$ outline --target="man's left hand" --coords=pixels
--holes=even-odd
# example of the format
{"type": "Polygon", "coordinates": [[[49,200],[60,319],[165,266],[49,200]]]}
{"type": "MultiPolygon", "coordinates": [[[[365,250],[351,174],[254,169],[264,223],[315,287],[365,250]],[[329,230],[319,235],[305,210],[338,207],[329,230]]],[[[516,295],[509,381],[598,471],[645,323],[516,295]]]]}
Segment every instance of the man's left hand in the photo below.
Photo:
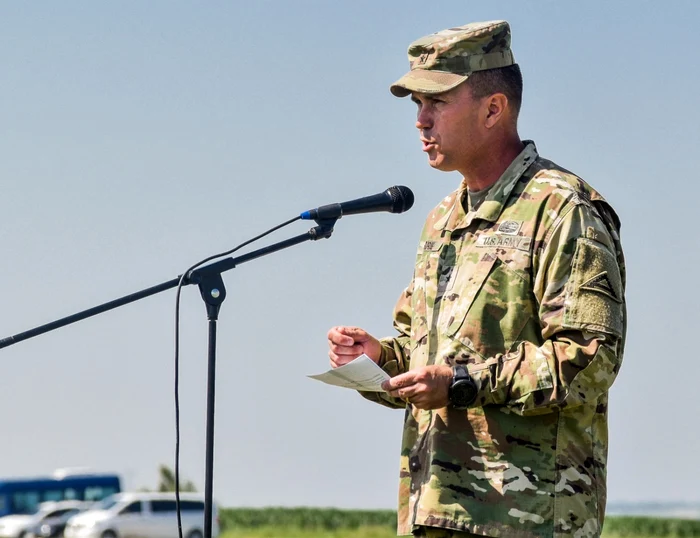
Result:
{"type": "Polygon", "coordinates": [[[444,365],[434,366],[421,367],[396,376],[385,382],[382,386],[391,396],[402,399],[420,409],[436,409],[448,406],[448,393],[453,377],[452,367],[444,365]]]}

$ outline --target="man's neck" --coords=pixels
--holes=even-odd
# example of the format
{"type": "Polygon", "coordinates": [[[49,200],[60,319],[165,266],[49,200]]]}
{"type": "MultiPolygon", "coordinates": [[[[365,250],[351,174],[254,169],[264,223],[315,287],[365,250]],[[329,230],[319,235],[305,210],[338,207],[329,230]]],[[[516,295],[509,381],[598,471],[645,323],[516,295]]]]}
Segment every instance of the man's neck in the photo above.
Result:
{"type": "Polygon", "coordinates": [[[467,170],[460,170],[469,190],[474,191],[480,191],[488,188],[495,184],[515,158],[521,153],[525,146],[519,138],[516,136],[500,144],[495,144],[484,154],[484,158],[479,161],[471,164],[467,170]]]}

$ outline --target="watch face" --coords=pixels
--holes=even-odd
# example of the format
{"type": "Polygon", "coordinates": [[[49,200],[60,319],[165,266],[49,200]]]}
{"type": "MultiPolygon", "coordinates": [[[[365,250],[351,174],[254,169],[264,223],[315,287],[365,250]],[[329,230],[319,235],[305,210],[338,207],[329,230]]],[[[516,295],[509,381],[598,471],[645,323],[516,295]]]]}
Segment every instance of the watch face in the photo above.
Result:
{"type": "Polygon", "coordinates": [[[477,389],[475,383],[470,377],[466,379],[460,379],[454,382],[450,391],[450,400],[453,406],[457,408],[465,408],[472,404],[476,398],[477,394],[477,389]]]}

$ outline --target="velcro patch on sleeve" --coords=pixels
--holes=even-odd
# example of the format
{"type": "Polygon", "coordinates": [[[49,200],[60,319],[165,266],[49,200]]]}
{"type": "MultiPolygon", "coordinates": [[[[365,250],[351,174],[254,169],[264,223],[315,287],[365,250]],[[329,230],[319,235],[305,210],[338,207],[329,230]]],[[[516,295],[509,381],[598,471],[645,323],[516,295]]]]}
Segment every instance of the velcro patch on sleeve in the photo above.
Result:
{"type": "Polygon", "coordinates": [[[605,294],[620,304],[622,302],[622,298],[618,296],[614,286],[608,275],[607,271],[598,274],[582,284],[581,289],[605,294]]]}
{"type": "Polygon", "coordinates": [[[602,244],[594,240],[586,238],[578,238],[572,264],[572,269],[567,288],[567,296],[563,324],[568,328],[595,330],[618,336],[623,335],[624,313],[624,293],[618,264],[615,255],[602,244]]]}

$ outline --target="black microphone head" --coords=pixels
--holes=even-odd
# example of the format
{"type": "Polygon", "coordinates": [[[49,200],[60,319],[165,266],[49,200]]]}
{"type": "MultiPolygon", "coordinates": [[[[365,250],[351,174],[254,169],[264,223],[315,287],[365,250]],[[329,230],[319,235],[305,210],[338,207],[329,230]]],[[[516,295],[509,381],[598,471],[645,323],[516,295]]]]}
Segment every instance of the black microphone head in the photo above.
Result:
{"type": "Polygon", "coordinates": [[[414,203],[414,194],[408,187],[402,186],[392,186],[385,192],[390,195],[392,202],[391,213],[401,213],[410,209],[414,203]]]}

